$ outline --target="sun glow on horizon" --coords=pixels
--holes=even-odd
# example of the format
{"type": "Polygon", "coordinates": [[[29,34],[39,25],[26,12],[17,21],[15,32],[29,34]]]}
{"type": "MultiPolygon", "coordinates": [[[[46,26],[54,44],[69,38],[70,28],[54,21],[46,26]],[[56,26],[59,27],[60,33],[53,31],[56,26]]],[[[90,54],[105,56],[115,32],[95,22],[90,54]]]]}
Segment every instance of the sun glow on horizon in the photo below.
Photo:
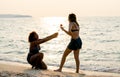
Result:
{"type": "Polygon", "coordinates": [[[66,16],[70,13],[74,13],[80,16],[120,16],[120,8],[119,10],[120,4],[120,0],[0,0],[0,14],[23,14],[39,17],[57,16],[66,16]]]}
{"type": "Polygon", "coordinates": [[[44,18],[40,18],[41,27],[42,25],[44,29],[44,30],[49,32],[51,34],[55,32],[59,32],[60,30],[60,24],[66,25],[66,21],[67,21],[66,17],[42,17],[44,18]]]}

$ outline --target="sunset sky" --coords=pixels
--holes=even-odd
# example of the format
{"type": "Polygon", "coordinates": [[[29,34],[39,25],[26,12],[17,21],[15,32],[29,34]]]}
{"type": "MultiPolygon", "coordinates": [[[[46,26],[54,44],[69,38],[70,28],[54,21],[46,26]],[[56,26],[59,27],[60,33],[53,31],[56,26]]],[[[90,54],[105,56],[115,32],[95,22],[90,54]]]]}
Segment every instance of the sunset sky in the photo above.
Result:
{"type": "Polygon", "coordinates": [[[19,14],[37,16],[65,16],[69,14],[70,13],[74,13],[80,16],[120,16],[120,0],[0,0],[0,14],[19,14]]]}

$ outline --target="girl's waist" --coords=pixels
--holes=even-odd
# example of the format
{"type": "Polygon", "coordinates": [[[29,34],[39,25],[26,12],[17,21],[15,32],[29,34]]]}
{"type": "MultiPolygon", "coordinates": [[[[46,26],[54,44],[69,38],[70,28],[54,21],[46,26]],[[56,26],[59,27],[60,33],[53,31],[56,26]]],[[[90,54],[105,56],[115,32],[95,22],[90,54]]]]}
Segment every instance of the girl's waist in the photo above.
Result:
{"type": "Polygon", "coordinates": [[[76,37],[72,37],[71,40],[81,39],[80,38],[80,36],[76,37]]]}

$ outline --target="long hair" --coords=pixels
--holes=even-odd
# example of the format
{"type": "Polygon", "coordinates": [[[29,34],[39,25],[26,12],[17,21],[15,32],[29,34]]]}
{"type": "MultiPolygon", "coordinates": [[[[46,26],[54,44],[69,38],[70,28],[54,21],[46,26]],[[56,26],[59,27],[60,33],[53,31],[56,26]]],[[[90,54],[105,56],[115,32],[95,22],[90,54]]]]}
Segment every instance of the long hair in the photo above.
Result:
{"type": "Polygon", "coordinates": [[[68,18],[70,22],[75,22],[79,27],[79,25],[77,21],[76,15],[74,13],[70,13],[72,14],[69,14],[68,18]]]}
{"type": "Polygon", "coordinates": [[[38,39],[34,37],[36,36],[34,35],[36,35],[38,34],[34,31],[30,33],[28,39],[29,42],[33,42],[34,41],[38,39]]]}

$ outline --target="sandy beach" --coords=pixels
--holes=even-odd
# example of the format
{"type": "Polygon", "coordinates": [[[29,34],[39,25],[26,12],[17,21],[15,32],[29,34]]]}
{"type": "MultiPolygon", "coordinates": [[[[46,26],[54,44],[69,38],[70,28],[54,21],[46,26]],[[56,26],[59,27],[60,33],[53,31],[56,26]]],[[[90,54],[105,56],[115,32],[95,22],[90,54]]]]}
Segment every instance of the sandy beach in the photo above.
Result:
{"type": "Polygon", "coordinates": [[[29,64],[25,64],[13,62],[10,62],[0,61],[0,77],[120,77],[120,74],[110,73],[99,72],[91,71],[85,71],[81,70],[79,74],[73,72],[75,72],[75,69],[65,68],[64,67],[63,72],[56,72],[52,71],[54,70],[59,67],[49,66],[48,65],[48,70],[39,70],[31,69],[31,66],[29,64]]]}

